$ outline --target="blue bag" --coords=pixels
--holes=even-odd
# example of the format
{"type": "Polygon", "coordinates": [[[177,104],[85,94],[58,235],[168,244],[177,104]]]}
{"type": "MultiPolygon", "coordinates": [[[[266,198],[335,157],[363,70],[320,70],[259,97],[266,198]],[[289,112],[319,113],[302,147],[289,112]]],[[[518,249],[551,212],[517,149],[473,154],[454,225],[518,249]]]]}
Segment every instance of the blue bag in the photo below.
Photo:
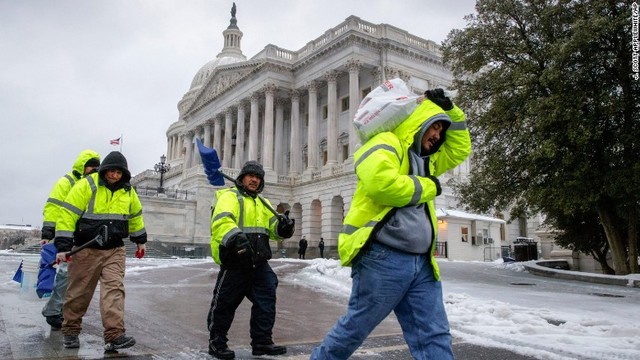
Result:
{"type": "Polygon", "coordinates": [[[38,280],[36,290],[36,292],[39,298],[47,297],[53,292],[56,273],[57,270],[50,264],[55,263],[57,253],[57,249],[53,243],[48,243],[42,246],[40,262],[40,268],[38,274],[38,280]]]}
{"type": "Polygon", "coordinates": [[[21,262],[15,274],[14,273],[13,281],[20,283],[22,282],[23,272],[22,270],[23,262],[22,260],[21,262]]]}

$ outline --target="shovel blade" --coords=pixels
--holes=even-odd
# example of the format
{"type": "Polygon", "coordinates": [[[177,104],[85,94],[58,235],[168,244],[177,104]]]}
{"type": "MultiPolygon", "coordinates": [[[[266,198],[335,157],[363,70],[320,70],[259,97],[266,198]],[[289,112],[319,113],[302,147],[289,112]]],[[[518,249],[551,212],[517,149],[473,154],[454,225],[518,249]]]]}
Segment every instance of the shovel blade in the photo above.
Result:
{"type": "Polygon", "coordinates": [[[206,147],[199,138],[196,138],[196,142],[202,161],[204,168],[204,170],[210,184],[216,186],[224,186],[224,178],[222,174],[219,170],[221,166],[219,158],[215,149],[206,147]]]}

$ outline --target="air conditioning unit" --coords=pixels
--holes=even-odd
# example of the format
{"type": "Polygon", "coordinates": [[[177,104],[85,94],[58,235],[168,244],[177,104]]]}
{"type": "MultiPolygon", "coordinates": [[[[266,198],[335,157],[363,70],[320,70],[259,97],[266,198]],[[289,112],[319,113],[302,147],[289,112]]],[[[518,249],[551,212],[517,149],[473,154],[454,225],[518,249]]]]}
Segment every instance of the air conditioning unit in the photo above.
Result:
{"type": "Polygon", "coordinates": [[[488,244],[493,244],[494,242],[493,238],[488,238],[486,239],[487,243],[488,244]]]}

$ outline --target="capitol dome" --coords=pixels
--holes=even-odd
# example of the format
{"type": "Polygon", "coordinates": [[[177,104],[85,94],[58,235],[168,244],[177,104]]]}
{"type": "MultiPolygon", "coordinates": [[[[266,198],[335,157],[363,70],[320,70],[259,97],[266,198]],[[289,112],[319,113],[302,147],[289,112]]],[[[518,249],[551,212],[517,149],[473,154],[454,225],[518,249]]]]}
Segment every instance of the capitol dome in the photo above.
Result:
{"type": "Polygon", "coordinates": [[[194,77],[191,84],[190,91],[196,90],[202,86],[217,67],[244,61],[246,61],[246,56],[243,55],[241,48],[241,41],[243,34],[237,26],[236,11],[235,3],[234,2],[231,12],[231,16],[230,23],[227,29],[223,31],[224,42],[224,46],[222,50],[217,56],[216,58],[210,61],[200,68],[194,77]]]}
{"type": "Polygon", "coordinates": [[[244,61],[247,60],[243,57],[223,56],[218,58],[217,58],[210,61],[201,67],[194,77],[190,86],[190,90],[194,90],[203,86],[207,79],[214,71],[217,67],[244,61]]]}

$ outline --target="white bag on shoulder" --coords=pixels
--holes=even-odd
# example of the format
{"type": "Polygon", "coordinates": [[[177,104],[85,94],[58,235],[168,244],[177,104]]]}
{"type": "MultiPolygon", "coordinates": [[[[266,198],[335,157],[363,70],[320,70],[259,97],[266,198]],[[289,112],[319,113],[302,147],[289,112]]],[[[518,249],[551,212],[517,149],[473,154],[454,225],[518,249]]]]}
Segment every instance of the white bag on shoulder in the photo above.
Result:
{"type": "Polygon", "coordinates": [[[393,130],[411,114],[423,100],[424,96],[417,95],[410,91],[406,83],[398,78],[386,81],[368,94],[361,102],[353,120],[356,131],[360,140],[363,144],[370,138],[379,133],[393,130]]]}

